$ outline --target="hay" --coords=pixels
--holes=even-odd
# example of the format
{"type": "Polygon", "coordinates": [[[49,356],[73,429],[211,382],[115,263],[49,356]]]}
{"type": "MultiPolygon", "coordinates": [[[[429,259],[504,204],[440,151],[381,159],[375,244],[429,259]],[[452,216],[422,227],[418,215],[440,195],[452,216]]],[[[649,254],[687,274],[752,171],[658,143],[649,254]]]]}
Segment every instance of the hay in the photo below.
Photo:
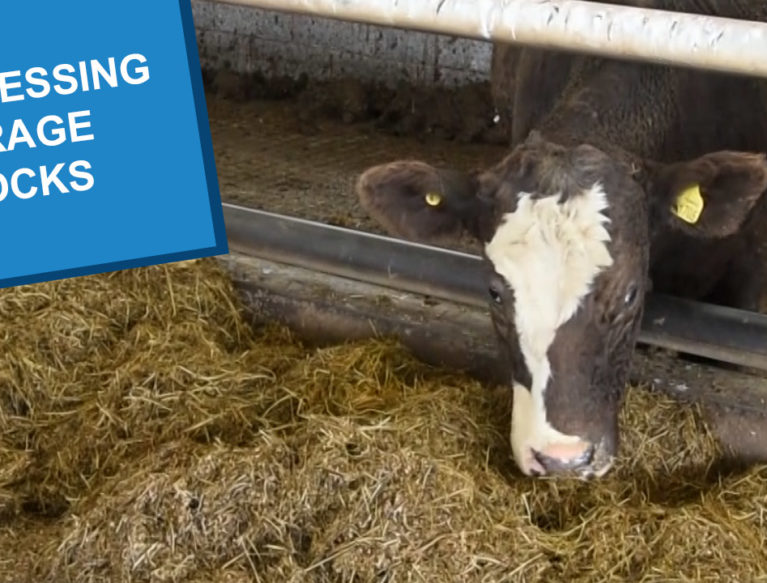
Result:
{"type": "Polygon", "coordinates": [[[483,389],[477,382],[417,363],[393,342],[362,342],[322,349],[304,348],[278,327],[254,332],[244,324],[228,281],[211,261],[196,261],[6,290],[0,294],[0,309],[5,349],[0,375],[0,581],[197,581],[453,581],[752,580],[767,573],[767,469],[728,474],[714,470],[720,452],[696,410],[643,390],[631,389],[623,415],[623,457],[608,479],[597,483],[523,479],[512,465],[507,440],[509,413],[508,392],[483,389]]]}

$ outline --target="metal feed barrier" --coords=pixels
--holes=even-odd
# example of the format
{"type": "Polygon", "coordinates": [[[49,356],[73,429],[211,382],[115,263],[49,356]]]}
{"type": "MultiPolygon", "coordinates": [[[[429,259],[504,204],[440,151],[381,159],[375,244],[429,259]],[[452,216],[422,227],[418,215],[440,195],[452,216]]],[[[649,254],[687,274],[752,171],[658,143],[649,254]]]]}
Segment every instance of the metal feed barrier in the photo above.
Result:
{"type": "MultiPolygon", "coordinates": [[[[262,211],[225,203],[224,214],[230,247],[234,251],[272,261],[309,269],[323,273],[483,308],[488,304],[483,262],[477,256],[262,211]]],[[[646,304],[640,342],[731,363],[767,370],[767,316],[750,312],[651,294],[646,304]]]]}
{"type": "MultiPolygon", "coordinates": [[[[767,77],[767,23],[570,0],[223,0],[224,3],[473,38],[595,54],[611,58],[628,59],[747,75],[767,77]]],[[[223,205],[231,249],[257,257],[347,278],[475,306],[486,306],[483,267],[479,257],[227,204],[223,205]]],[[[723,361],[767,370],[767,316],[668,297],[649,295],[639,342],[723,361]]]]}

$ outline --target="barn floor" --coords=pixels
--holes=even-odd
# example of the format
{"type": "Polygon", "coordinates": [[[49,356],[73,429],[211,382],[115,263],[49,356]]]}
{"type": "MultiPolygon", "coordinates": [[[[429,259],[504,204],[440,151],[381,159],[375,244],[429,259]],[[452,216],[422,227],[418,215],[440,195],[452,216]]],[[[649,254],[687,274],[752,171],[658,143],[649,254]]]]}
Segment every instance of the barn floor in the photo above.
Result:
{"type": "MultiPolygon", "coordinates": [[[[383,232],[358,206],[353,188],[355,178],[368,166],[397,158],[416,157],[432,163],[449,163],[466,169],[497,160],[505,151],[502,146],[490,143],[461,143],[431,135],[399,135],[379,128],[371,121],[348,123],[329,116],[307,115],[304,101],[292,98],[232,100],[208,92],[207,102],[221,193],[224,201],[265,210],[373,232],[383,232]]],[[[634,373],[637,382],[659,387],[678,398],[707,402],[718,436],[741,458],[767,460],[767,418],[763,413],[767,399],[767,378],[694,364],[657,351],[640,351],[634,373]]],[[[478,251],[469,243],[455,246],[468,251],[478,251]]]]}
{"type": "Polygon", "coordinates": [[[469,168],[498,159],[505,152],[501,146],[478,143],[462,144],[434,137],[423,139],[395,135],[375,128],[372,123],[347,124],[327,118],[303,119],[299,104],[292,100],[234,102],[208,95],[208,108],[219,180],[224,201],[351,228],[383,233],[358,207],[354,191],[354,182],[359,173],[369,166],[396,158],[416,157],[432,163],[450,163],[463,168],[469,168]]]}

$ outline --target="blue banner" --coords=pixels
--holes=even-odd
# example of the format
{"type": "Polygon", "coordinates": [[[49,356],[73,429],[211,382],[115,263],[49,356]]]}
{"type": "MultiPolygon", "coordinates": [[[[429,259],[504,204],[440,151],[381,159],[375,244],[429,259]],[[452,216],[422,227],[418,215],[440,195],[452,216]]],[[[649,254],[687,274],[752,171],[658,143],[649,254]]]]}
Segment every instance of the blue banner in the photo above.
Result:
{"type": "Polygon", "coordinates": [[[122,3],[99,0],[27,0],[0,4],[0,144],[0,287],[10,286],[227,253],[227,245],[192,16],[190,0],[134,0],[122,3]]]}

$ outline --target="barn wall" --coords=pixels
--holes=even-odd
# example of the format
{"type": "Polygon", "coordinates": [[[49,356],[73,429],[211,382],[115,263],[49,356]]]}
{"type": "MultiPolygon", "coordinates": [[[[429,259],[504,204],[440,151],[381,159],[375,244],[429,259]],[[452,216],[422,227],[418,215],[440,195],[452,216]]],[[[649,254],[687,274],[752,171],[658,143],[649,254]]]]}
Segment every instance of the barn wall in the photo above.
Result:
{"type": "Polygon", "coordinates": [[[304,73],[314,79],[328,79],[349,76],[364,80],[379,80],[391,86],[402,80],[418,85],[447,87],[488,79],[491,47],[488,43],[459,38],[276,12],[203,0],[193,0],[192,4],[202,67],[212,69],[226,67],[245,73],[259,72],[271,76],[298,76],[304,73]]]}

